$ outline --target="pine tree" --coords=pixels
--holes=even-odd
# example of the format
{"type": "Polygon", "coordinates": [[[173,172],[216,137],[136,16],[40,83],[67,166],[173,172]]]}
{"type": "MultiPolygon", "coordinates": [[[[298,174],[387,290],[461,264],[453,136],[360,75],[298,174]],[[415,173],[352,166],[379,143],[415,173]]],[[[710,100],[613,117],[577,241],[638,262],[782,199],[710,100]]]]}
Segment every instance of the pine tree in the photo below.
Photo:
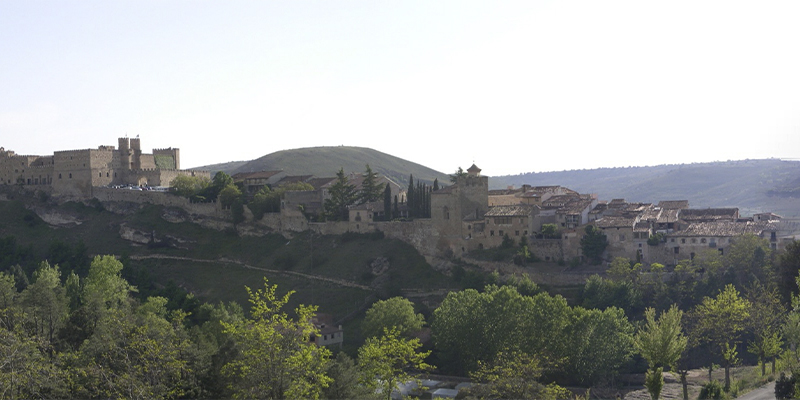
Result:
{"type": "Polygon", "coordinates": [[[347,176],[343,173],[343,167],[337,174],[337,180],[331,187],[329,191],[330,197],[324,201],[324,212],[326,217],[332,220],[340,220],[347,221],[349,218],[349,213],[348,206],[354,204],[358,198],[357,192],[355,186],[349,183],[347,176]]]}
{"type": "Polygon", "coordinates": [[[381,186],[377,179],[378,177],[378,173],[372,171],[371,167],[367,163],[365,172],[363,176],[364,178],[361,187],[360,200],[359,198],[360,203],[364,203],[377,201],[380,197],[381,193],[381,186]]]}

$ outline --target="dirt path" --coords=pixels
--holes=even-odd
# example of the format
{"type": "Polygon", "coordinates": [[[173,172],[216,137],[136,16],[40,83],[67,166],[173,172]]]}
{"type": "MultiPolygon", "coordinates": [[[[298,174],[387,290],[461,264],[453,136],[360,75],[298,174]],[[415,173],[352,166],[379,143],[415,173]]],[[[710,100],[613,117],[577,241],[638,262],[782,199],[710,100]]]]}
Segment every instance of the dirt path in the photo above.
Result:
{"type": "Polygon", "coordinates": [[[131,259],[138,260],[152,259],[175,260],[203,263],[225,263],[237,265],[244,268],[279,274],[296,276],[304,278],[332,283],[340,286],[349,287],[372,291],[371,287],[345,280],[291,271],[277,270],[252,266],[237,260],[222,258],[215,260],[197,259],[186,257],[170,256],[164,255],[155,254],[151,255],[134,255],[130,256],[131,259]]]}

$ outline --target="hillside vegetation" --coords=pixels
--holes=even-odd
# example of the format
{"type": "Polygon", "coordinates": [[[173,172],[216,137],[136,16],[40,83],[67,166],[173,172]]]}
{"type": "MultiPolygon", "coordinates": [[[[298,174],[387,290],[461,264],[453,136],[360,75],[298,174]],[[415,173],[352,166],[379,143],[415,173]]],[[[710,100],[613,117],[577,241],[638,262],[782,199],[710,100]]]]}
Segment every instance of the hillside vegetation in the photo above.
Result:
{"type": "Polygon", "coordinates": [[[407,185],[410,173],[417,180],[430,183],[437,179],[441,182],[449,182],[448,175],[432,169],[397,157],[368,148],[345,146],[337,147],[315,147],[278,151],[247,162],[235,162],[205,166],[196,168],[200,170],[208,170],[212,172],[222,171],[231,175],[242,172],[252,172],[270,170],[282,170],[288,175],[313,175],[319,177],[332,177],[342,167],[346,173],[355,172],[360,173],[364,171],[366,163],[378,174],[388,177],[401,185],[407,185]]]}
{"type": "Polygon", "coordinates": [[[749,215],[758,212],[774,212],[787,217],[800,218],[800,188],[800,162],[768,159],[641,167],[611,168],[534,173],[494,177],[490,179],[490,188],[504,188],[510,185],[519,187],[523,184],[538,185],[561,185],[583,193],[596,193],[602,201],[620,197],[633,202],[657,202],[661,200],[687,199],[691,208],[720,207],[739,207],[741,215],[749,215]]]}

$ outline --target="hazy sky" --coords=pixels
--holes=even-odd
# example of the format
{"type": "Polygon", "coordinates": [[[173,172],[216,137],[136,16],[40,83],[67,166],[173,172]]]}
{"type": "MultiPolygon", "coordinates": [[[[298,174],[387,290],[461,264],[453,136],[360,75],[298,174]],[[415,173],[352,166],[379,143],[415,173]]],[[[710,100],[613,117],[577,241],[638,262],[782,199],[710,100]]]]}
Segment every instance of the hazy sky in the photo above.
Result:
{"type": "Polygon", "coordinates": [[[140,135],[144,149],[180,147],[183,167],[255,158],[281,149],[340,145],[368,147],[447,172],[476,163],[489,175],[555,170],[772,157],[800,158],[800,2],[664,1],[400,1],[0,1],[0,145],[22,154],[51,154],[55,150],[115,145],[117,137],[140,135]]]}

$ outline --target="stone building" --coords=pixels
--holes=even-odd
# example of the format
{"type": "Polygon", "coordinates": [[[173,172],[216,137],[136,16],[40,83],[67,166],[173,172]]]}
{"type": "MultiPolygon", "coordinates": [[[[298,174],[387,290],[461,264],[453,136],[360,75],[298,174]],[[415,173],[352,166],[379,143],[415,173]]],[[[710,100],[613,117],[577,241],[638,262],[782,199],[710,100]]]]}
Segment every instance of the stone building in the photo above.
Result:
{"type": "Polygon", "coordinates": [[[15,184],[40,188],[59,196],[86,198],[92,196],[92,188],[111,185],[168,186],[175,177],[181,174],[210,176],[208,172],[180,170],[180,154],[177,148],[154,149],[152,154],[146,154],[142,152],[139,138],[118,138],[118,149],[113,146],[100,146],[96,149],[57,151],[51,156],[18,155],[13,152],[0,148],[0,182],[7,185],[15,184]]]}
{"type": "Polygon", "coordinates": [[[431,193],[431,218],[433,229],[438,233],[439,239],[437,246],[441,251],[450,250],[457,255],[478,248],[478,242],[471,242],[471,234],[476,230],[483,229],[484,217],[488,210],[488,177],[480,175],[481,169],[474,164],[467,170],[467,174],[457,177],[454,184],[438,190],[431,193]]]}

